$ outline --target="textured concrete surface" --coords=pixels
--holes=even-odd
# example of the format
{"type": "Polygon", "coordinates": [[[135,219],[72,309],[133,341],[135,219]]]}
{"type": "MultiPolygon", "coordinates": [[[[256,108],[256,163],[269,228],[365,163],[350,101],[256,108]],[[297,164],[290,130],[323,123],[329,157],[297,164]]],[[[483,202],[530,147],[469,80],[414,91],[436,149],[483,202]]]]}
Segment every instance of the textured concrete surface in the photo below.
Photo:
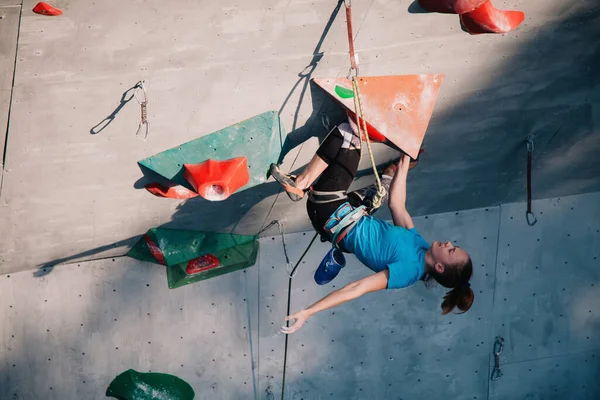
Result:
{"type": "MultiPolygon", "coordinates": [[[[420,283],[406,289],[373,293],[311,318],[301,330],[289,337],[285,399],[467,399],[471,400],[548,399],[596,400],[600,395],[600,344],[598,333],[599,276],[597,259],[600,255],[600,193],[537,201],[533,205],[539,222],[533,228],[525,225],[524,202],[415,218],[416,227],[428,241],[450,239],[470,252],[475,268],[472,286],[477,298],[471,310],[462,315],[439,316],[443,288],[427,288],[420,283]],[[503,377],[490,382],[495,336],[504,337],[505,348],[500,360],[503,377]]],[[[102,399],[108,383],[118,374],[129,368],[175,374],[193,385],[198,399],[280,399],[285,337],[278,332],[286,313],[288,279],[281,235],[262,238],[259,259],[255,267],[169,291],[163,267],[126,258],[118,258],[60,266],[40,278],[28,271],[0,276],[0,360],[0,399],[102,399]]],[[[351,255],[347,266],[333,282],[321,288],[312,281],[313,271],[329,247],[317,241],[305,257],[292,281],[291,310],[305,307],[330,291],[370,273],[351,255]]],[[[286,234],[285,243],[291,263],[296,262],[312,238],[313,232],[286,234]]]]}
{"type": "Polygon", "coordinates": [[[4,154],[6,136],[13,82],[16,51],[20,11],[20,6],[10,5],[13,3],[3,0],[0,4],[0,169],[0,188],[1,186],[3,172],[4,154]]]}
{"type": "MultiPolygon", "coordinates": [[[[124,254],[135,239],[149,228],[159,226],[255,233],[272,219],[284,220],[289,233],[311,229],[306,216],[272,182],[230,197],[229,202],[211,203],[198,199],[177,201],[154,198],[143,190],[144,178],[135,161],[268,110],[280,110],[291,148],[283,167],[294,171],[306,163],[327,131],[324,126],[340,120],[339,108],[308,82],[308,78],[345,76],[348,67],[347,46],[343,8],[334,0],[301,1],[265,0],[212,2],[183,0],[174,7],[167,2],[76,1],[62,0],[55,4],[65,12],[55,19],[30,12],[36,1],[24,1],[18,48],[16,74],[0,204],[0,271],[5,273],[63,262],[124,254]],[[142,78],[148,80],[150,137],[145,143],[135,138],[140,108],[127,90],[142,78]],[[97,124],[108,124],[100,132],[97,124]]],[[[353,1],[354,26],[362,76],[432,72],[446,75],[425,142],[420,166],[410,174],[408,207],[414,215],[490,206],[525,199],[525,136],[535,134],[534,198],[546,198],[600,190],[599,69],[600,6],[595,0],[548,1],[494,1],[497,7],[522,9],[527,17],[523,25],[510,34],[471,36],[461,30],[457,16],[423,13],[414,1],[353,1]]],[[[380,164],[396,156],[389,148],[376,146],[376,159],[380,164]]],[[[357,185],[371,183],[366,159],[362,161],[363,175],[357,185]]],[[[14,47],[15,32],[0,38],[3,47],[14,47]]],[[[2,68],[0,83],[13,73],[2,68]]],[[[2,62],[10,64],[11,53],[3,54],[2,62]]],[[[6,117],[6,106],[0,110],[0,124],[6,117]]],[[[0,22],[15,23],[13,16],[0,22]]]]}

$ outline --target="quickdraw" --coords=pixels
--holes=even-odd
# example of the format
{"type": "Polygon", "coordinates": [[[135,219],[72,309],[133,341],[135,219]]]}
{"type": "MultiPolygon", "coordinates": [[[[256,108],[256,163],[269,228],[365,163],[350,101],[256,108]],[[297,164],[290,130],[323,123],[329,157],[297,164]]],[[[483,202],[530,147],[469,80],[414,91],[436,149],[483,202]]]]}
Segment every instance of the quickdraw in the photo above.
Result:
{"type": "Polygon", "coordinates": [[[500,368],[500,355],[502,354],[504,347],[504,343],[503,345],[504,339],[498,336],[494,344],[494,355],[495,365],[490,377],[491,381],[495,381],[501,378],[503,374],[500,368]]]}
{"type": "Polygon", "coordinates": [[[147,103],[148,105],[146,86],[145,87],[146,81],[142,80],[136,86],[136,90],[134,93],[134,95],[141,108],[141,117],[137,132],[136,133],[136,137],[144,142],[147,138],[149,133],[149,127],[147,113],[147,103]],[[143,136],[141,135],[143,132],[143,136]]]}

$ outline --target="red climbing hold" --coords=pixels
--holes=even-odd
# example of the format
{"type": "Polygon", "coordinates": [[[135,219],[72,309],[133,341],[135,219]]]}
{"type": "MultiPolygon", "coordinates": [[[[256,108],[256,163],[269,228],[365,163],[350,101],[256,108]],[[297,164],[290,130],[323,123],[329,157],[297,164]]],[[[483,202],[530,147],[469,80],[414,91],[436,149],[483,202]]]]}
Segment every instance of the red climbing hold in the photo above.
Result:
{"type": "Polygon", "coordinates": [[[196,274],[219,266],[219,259],[215,256],[211,254],[207,254],[191,260],[187,263],[186,272],[189,276],[190,275],[196,274]]]}
{"type": "MultiPolygon", "coordinates": [[[[369,139],[378,142],[386,144],[388,141],[384,135],[383,135],[376,129],[367,121],[366,121],[367,132],[369,139]]],[[[360,124],[361,130],[363,126],[361,118],[357,117],[355,113],[349,110],[346,110],[346,113],[349,119],[355,124],[360,124]]],[[[362,141],[366,140],[363,132],[362,141]]],[[[352,128],[355,130],[357,128],[352,128]]]]}
{"type": "Polygon", "coordinates": [[[501,10],[497,9],[492,5],[491,1],[487,1],[477,8],[470,12],[460,15],[461,22],[466,30],[471,34],[492,33],[506,33],[518,27],[524,21],[524,13],[520,11],[506,10],[501,10]]]}
{"type": "Polygon", "coordinates": [[[146,190],[151,193],[158,197],[170,198],[179,199],[187,199],[199,196],[198,194],[180,185],[170,186],[172,187],[167,187],[158,183],[150,183],[145,186],[146,190]]]}
{"type": "Polygon", "coordinates": [[[224,200],[237,190],[246,185],[250,179],[246,157],[238,157],[229,160],[221,161],[210,159],[198,164],[184,164],[184,177],[205,200],[216,201],[224,200]]]}
{"type": "Polygon", "coordinates": [[[53,16],[57,16],[62,14],[62,11],[46,3],[42,2],[40,2],[34,7],[32,11],[38,14],[45,15],[53,16]]]}
{"type": "Polygon", "coordinates": [[[420,5],[429,12],[449,13],[462,14],[473,10],[481,5],[488,0],[419,0],[420,5]]]}
{"type": "Polygon", "coordinates": [[[147,234],[143,236],[144,241],[145,241],[149,251],[160,264],[165,265],[165,259],[161,249],[160,248],[147,234]]]}

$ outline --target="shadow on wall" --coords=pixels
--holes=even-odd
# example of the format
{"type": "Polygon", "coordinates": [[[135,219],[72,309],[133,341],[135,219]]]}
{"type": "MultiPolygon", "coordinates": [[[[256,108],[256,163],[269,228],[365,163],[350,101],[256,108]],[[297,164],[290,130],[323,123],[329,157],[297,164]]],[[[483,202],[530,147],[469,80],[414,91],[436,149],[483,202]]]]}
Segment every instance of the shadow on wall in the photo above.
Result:
{"type": "MultiPolygon", "coordinates": [[[[544,25],[529,33],[530,38],[491,73],[486,87],[478,88],[463,100],[435,116],[425,138],[426,151],[422,158],[423,165],[413,172],[414,184],[409,181],[410,193],[407,206],[416,215],[476,208],[526,200],[525,183],[527,149],[526,138],[532,133],[536,146],[533,155],[533,198],[546,198],[600,191],[600,128],[599,123],[600,87],[600,41],[600,5],[573,1],[561,5],[555,15],[564,15],[564,20],[544,25]]],[[[508,35],[523,35],[522,30],[531,29],[525,25],[508,35]]],[[[498,34],[497,40],[509,40],[498,34]]]]}
{"type": "Polygon", "coordinates": [[[141,82],[138,82],[137,84],[127,90],[123,93],[119,104],[112,113],[90,129],[90,134],[95,135],[101,132],[109,126],[114,120],[123,107],[130,101],[135,97],[135,93],[138,88],[141,88],[141,82]]]}

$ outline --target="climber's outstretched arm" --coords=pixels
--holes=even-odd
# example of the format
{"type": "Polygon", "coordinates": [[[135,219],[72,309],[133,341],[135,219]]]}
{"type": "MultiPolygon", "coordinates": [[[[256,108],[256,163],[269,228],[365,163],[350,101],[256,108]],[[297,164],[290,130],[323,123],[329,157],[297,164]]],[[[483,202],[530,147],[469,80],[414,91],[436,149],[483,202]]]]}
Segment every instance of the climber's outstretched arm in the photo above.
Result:
{"type": "Polygon", "coordinates": [[[367,293],[387,288],[389,273],[388,268],[382,271],[361,279],[331,293],[306,309],[299,311],[292,315],[286,317],[286,321],[296,320],[290,327],[282,327],[281,332],[288,334],[293,333],[302,327],[304,323],[308,318],[316,313],[336,306],[343,303],[359,297],[367,293]]]}
{"type": "Polygon", "coordinates": [[[406,183],[410,162],[410,158],[407,154],[399,160],[398,169],[394,177],[390,186],[389,201],[389,206],[394,224],[409,229],[413,228],[414,224],[410,215],[406,209],[406,183]]]}

